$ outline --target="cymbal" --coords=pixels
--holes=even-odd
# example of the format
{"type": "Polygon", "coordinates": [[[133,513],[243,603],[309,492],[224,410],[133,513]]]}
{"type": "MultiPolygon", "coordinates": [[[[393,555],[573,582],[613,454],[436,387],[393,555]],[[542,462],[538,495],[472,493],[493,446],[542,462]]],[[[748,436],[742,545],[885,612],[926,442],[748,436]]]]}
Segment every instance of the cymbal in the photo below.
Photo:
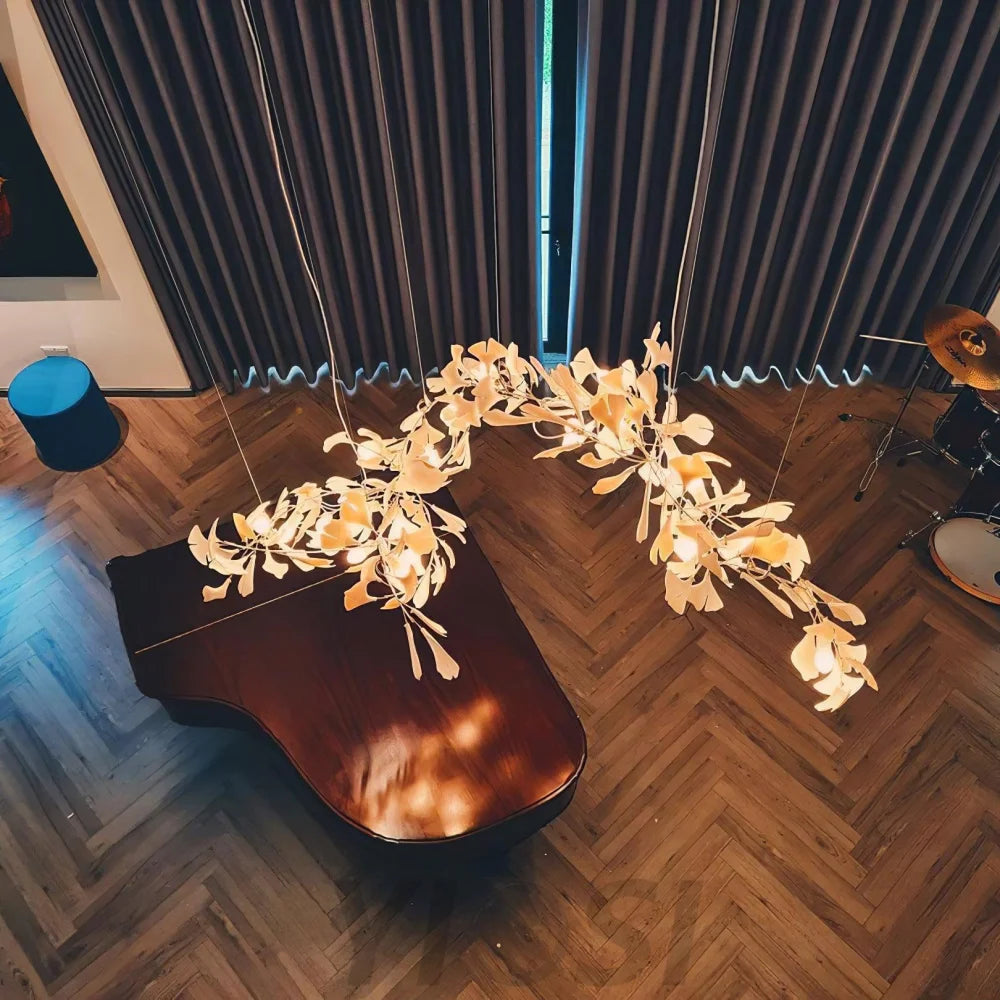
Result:
{"type": "Polygon", "coordinates": [[[970,309],[953,305],[937,305],[928,312],[924,328],[924,338],[932,354],[939,364],[958,381],[980,390],[1000,390],[1000,331],[984,317],[970,309]]]}

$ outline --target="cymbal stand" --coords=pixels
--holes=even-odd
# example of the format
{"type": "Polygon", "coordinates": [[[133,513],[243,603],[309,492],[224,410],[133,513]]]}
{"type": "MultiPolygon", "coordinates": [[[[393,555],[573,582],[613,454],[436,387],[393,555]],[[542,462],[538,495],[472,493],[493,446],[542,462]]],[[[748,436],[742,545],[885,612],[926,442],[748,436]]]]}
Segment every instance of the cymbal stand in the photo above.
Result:
{"type": "MultiPolygon", "coordinates": [[[[909,447],[917,446],[899,458],[898,464],[903,464],[906,459],[925,451],[941,457],[942,451],[930,441],[916,436],[893,446],[892,442],[922,376],[930,365],[931,357],[929,350],[925,348],[923,360],[906,392],[894,420],[890,422],[878,418],[846,412],[839,414],[840,421],[860,420],[886,428],[885,433],[877,445],[872,460],[862,476],[854,499],[857,503],[862,500],[878,469],[881,459],[890,452],[909,447]]],[[[889,339],[887,338],[869,338],[873,339],[889,339]]]]}

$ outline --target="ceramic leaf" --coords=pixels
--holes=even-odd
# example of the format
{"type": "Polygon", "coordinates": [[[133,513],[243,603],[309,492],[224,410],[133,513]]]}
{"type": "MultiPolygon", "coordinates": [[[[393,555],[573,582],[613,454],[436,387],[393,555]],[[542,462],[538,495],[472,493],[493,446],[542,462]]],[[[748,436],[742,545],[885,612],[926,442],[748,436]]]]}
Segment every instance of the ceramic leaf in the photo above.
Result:
{"type": "Polygon", "coordinates": [[[715,584],[744,579],[785,616],[800,612],[811,618],[792,654],[792,666],[824,696],[817,708],[835,709],[864,684],[875,687],[875,679],[865,664],[867,650],[834,618],[858,627],[865,619],[858,606],[829,594],[802,576],[811,556],[803,537],[775,526],[792,516],[792,503],[777,499],[751,508],[744,480],[723,486],[717,470],[730,465],[724,457],[703,450],[715,433],[706,416],[692,413],[679,420],[677,394],[660,392],[656,368],[671,363],[671,347],[660,342],[659,325],[648,339],[642,366],[629,362],[604,370],[585,349],[570,362],[548,370],[535,358],[522,358],[516,347],[489,339],[466,348],[452,344],[450,362],[427,380],[415,410],[399,424],[402,437],[383,437],[376,430],[338,431],[325,439],[324,450],[345,445],[353,449],[359,470],[358,477],[333,476],[282,492],[273,506],[265,503],[244,518],[234,515],[237,542],[219,539],[215,521],[206,537],[196,526],[187,538],[194,558],[226,577],[221,585],[203,590],[206,601],[223,598],[234,575],[244,596],[252,592],[258,554],[264,571],[280,579],[291,566],[303,571],[332,566],[334,557],[347,561],[346,571],[359,576],[343,597],[348,609],[375,602],[386,610],[402,610],[414,675],[421,676],[413,626],[425,636],[441,676],[454,676],[459,666],[433,634],[446,638],[445,630],[422,611],[445,584],[457,557],[445,537],[464,539],[465,520],[427,500],[471,464],[471,430],[482,425],[529,425],[548,443],[536,457],[553,457],[579,449],[578,464],[593,470],[617,466],[619,471],[597,479],[592,491],[600,495],[616,491],[636,472],[645,486],[636,519],[636,539],[649,544],[649,560],[664,563],[665,598],[674,612],[718,610],[723,602],[715,584]]]}

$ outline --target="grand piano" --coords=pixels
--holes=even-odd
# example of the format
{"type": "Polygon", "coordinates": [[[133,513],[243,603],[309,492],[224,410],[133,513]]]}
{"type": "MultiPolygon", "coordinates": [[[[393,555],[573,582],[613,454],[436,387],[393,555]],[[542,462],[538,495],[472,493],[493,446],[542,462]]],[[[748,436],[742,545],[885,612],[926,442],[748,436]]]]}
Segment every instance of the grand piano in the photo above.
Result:
{"type": "Polygon", "coordinates": [[[419,681],[412,674],[404,631],[397,615],[370,604],[347,613],[343,606],[343,590],[354,581],[325,570],[289,574],[281,581],[260,573],[253,596],[203,603],[200,589],[219,578],[193,559],[185,541],[109,562],[108,568],[123,638],[140,692],[161,702],[174,720],[186,724],[235,726],[257,730],[273,740],[324,804],[336,825],[398,858],[468,856],[505,850],[555,818],[571,801],[587,755],[583,727],[470,531],[442,592],[434,598],[433,616],[448,629],[447,648],[462,667],[456,680],[444,680],[430,667],[419,681]]]}

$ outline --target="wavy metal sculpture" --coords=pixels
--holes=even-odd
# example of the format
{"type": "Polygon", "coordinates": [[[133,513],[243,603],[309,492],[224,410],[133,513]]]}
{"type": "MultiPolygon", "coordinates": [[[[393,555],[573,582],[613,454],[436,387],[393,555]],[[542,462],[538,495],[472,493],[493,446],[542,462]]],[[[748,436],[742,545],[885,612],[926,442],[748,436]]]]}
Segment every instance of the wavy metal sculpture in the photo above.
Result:
{"type": "Polygon", "coordinates": [[[675,393],[661,397],[656,368],[671,365],[671,347],[659,341],[659,325],[645,342],[647,350],[640,369],[629,360],[613,370],[602,370],[585,349],[568,364],[547,371],[540,362],[494,340],[452,349],[452,359],[436,377],[427,378],[419,406],[401,424],[402,437],[384,438],[362,427],[356,440],[344,430],[325,440],[324,451],[340,445],[353,448],[360,475],[354,479],[333,476],[322,485],[306,483],[245,515],[233,514],[239,542],[220,540],[215,520],[207,536],[196,526],[187,540],[196,559],[228,578],[220,586],[203,588],[205,601],[225,597],[234,576],[241,596],[252,593],[257,568],[281,579],[292,565],[303,571],[332,566],[341,555],[345,572],[359,577],[343,598],[348,610],[373,601],[402,612],[414,676],[423,675],[417,633],[430,650],[438,673],[452,679],[460,669],[440,640],[447,632],[422,610],[445,583],[456,554],[449,540],[464,541],[465,521],[427,499],[471,465],[470,431],[482,425],[532,425],[538,435],[552,442],[536,459],[577,452],[580,465],[609,472],[592,486],[595,494],[611,493],[636,476],[644,485],[636,532],[637,542],[650,541],[649,560],[664,564],[665,598],[672,610],[718,611],[723,605],[718,589],[743,579],[790,619],[794,608],[811,618],[790,658],[799,673],[822,697],[817,710],[836,709],[865,684],[878,688],[865,664],[866,650],[840,622],[861,626],[866,620],[860,609],[831,595],[801,575],[811,559],[804,539],[778,527],[792,512],[793,504],[779,500],[746,510],[749,495],[742,480],[724,490],[713,467],[731,465],[725,458],[705,450],[684,451],[681,440],[703,449],[714,435],[712,423],[700,413],[678,419],[675,393]]]}

